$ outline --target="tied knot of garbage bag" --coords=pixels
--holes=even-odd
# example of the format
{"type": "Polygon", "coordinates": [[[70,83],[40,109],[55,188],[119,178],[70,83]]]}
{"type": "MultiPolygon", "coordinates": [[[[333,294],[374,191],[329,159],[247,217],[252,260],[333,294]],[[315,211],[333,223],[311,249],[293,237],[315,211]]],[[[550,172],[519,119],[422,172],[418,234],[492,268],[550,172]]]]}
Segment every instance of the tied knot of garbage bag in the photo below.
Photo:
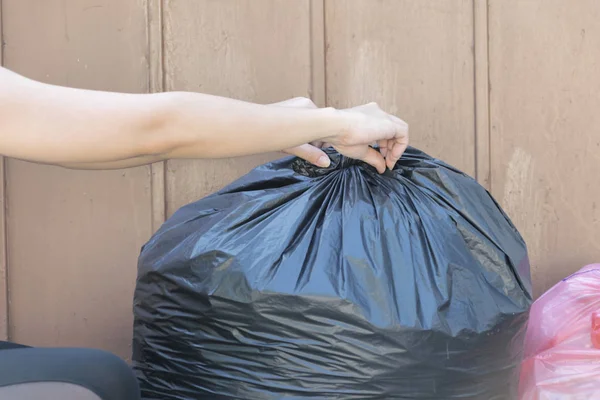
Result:
{"type": "MultiPolygon", "coordinates": [[[[298,158],[292,162],[292,169],[298,174],[309,177],[317,177],[326,175],[334,171],[346,169],[354,166],[358,166],[366,169],[370,171],[377,171],[372,166],[362,161],[345,156],[339,153],[333,148],[327,148],[322,150],[327,154],[331,161],[330,165],[325,168],[317,166],[305,160],[298,158]]],[[[376,147],[375,149],[379,151],[376,147]]]]}

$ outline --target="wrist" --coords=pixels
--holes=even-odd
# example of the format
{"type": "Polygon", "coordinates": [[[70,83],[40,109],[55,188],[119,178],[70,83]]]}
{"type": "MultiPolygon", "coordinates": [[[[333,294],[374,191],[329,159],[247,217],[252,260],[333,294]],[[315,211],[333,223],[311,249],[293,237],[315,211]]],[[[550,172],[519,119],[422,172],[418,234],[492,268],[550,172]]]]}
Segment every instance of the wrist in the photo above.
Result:
{"type": "Polygon", "coordinates": [[[321,112],[323,123],[322,121],[322,126],[326,128],[316,140],[334,144],[341,144],[345,142],[345,139],[353,123],[351,113],[344,112],[343,110],[339,110],[332,107],[327,107],[317,110],[321,112]]]}

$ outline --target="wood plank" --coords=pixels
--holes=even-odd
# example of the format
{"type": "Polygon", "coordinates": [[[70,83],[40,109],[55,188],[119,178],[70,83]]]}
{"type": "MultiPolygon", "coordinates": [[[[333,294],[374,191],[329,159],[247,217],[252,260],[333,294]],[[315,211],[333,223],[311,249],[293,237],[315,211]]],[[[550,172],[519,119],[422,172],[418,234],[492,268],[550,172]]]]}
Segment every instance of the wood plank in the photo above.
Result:
{"type": "MultiPolygon", "coordinates": [[[[125,358],[129,358],[132,329],[132,298],[136,274],[136,261],[140,247],[152,232],[151,184],[149,167],[107,172],[71,171],[10,160],[7,164],[8,220],[8,257],[10,268],[10,335],[13,340],[32,345],[49,346],[89,346],[110,350],[125,358]]],[[[137,0],[45,0],[3,0],[6,66],[27,76],[48,82],[70,86],[131,92],[148,92],[147,22],[145,2],[137,0]]]]}
{"type": "Polygon", "coordinates": [[[532,261],[535,293],[539,295],[557,281],[588,263],[597,262],[600,252],[600,187],[597,183],[600,163],[600,73],[600,6],[596,0],[582,0],[575,2],[567,0],[492,0],[489,7],[490,49],[492,184],[493,194],[500,201],[528,242],[532,261]]]}
{"type": "MultiPolygon", "coordinates": [[[[8,340],[8,302],[7,259],[6,236],[6,202],[4,157],[0,157],[0,340],[8,340]]],[[[2,14],[2,1],[0,0],[0,66],[3,66],[3,55],[2,14]]]]}
{"type": "Polygon", "coordinates": [[[326,86],[325,77],[326,73],[325,50],[325,17],[324,4],[325,0],[310,0],[310,10],[311,68],[311,98],[318,107],[326,107],[326,86]]]}
{"type": "MultiPolygon", "coordinates": [[[[188,90],[220,95],[258,102],[273,102],[296,96],[308,96],[311,89],[311,42],[310,3],[306,1],[264,0],[225,0],[221,1],[199,0],[166,0],[164,7],[165,41],[164,46],[166,90],[188,90]]],[[[277,156],[273,154],[232,160],[206,161],[171,161],[167,163],[167,211],[169,215],[182,205],[198,199],[220,188],[248,171],[253,167],[277,156]]]]}
{"type": "Polygon", "coordinates": [[[151,175],[152,219],[152,231],[156,232],[166,220],[166,185],[165,166],[166,162],[159,162],[151,165],[151,175]]]}
{"type": "MultiPolygon", "coordinates": [[[[148,47],[150,56],[149,63],[149,88],[152,93],[163,92],[164,88],[163,42],[162,0],[152,0],[147,3],[148,21],[148,47]]],[[[157,231],[164,222],[166,218],[166,197],[165,174],[165,162],[154,163],[151,167],[152,177],[151,181],[152,185],[152,221],[153,231],[157,231]]]]}
{"type": "Polygon", "coordinates": [[[476,175],[478,182],[491,191],[490,148],[489,103],[489,74],[488,31],[488,19],[487,0],[474,0],[474,40],[475,72],[475,109],[476,175]]]}
{"type": "Polygon", "coordinates": [[[8,324],[9,313],[8,304],[8,272],[7,263],[8,259],[7,255],[6,220],[6,213],[5,166],[5,161],[4,157],[0,157],[0,243],[0,339],[5,341],[9,339],[8,324]]]}
{"type": "Polygon", "coordinates": [[[411,144],[454,165],[470,175],[475,173],[474,91],[473,86],[474,69],[473,60],[473,1],[461,0],[417,1],[407,0],[328,0],[326,4],[327,92],[328,104],[335,107],[345,107],[375,101],[388,112],[398,115],[409,123],[411,131],[411,144]]]}

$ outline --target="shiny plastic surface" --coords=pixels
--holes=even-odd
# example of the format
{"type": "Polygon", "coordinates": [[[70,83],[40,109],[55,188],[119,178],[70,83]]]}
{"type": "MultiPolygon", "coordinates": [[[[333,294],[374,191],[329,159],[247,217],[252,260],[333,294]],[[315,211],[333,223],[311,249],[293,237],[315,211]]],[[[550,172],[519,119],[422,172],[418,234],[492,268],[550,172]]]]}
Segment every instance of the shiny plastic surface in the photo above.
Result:
{"type": "Polygon", "coordinates": [[[489,194],[475,180],[411,147],[393,170],[381,176],[368,166],[330,151],[332,166],[320,170],[299,159],[288,158],[259,167],[221,191],[177,211],[142,249],[135,295],[133,361],[146,399],[289,399],[361,399],[450,399],[512,400],[516,397],[526,322],[531,301],[531,286],[526,248],[522,238],[489,194]]]}
{"type": "Polygon", "coordinates": [[[576,273],[564,279],[548,291],[533,304],[525,343],[526,359],[523,363],[521,379],[520,400],[591,400],[600,399],[600,350],[593,344],[600,342],[599,319],[597,314],[600,310],[600,264],[594,264],[585,267],[576,273]]]}

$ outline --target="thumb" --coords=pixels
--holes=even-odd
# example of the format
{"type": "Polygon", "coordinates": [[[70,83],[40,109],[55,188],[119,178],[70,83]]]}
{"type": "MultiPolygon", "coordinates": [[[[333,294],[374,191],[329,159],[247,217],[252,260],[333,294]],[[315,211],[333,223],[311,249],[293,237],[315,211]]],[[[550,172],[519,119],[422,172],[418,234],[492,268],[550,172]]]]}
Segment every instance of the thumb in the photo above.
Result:
{"type": "Polygon", "coordinates": [[[296,147],[284,150],[284,152],[289,154],[294,155],[307,161],[319,167],[325,168],[330,166],[330,160],[326,153],[320,149],[312,145],[308,144],[304,144],[296,147]]]}

